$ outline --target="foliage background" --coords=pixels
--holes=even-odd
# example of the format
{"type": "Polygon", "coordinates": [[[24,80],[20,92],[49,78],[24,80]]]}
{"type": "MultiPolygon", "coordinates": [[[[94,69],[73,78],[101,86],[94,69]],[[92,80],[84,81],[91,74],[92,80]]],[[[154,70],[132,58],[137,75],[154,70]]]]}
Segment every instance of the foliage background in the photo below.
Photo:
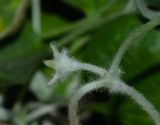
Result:
{"type": "MultiPolygon", "coordinates": [[[[104,67],[108,67],[113,59],[115,53],[123,41],[135,28],[148,21],[148,20],[142,17],[142,16],[135,6],[130,6],[126,8],[128,4],[128,0],[56,0],[41,0],[41,33],[35,32],[32,23],[32,5],[30,1],[25,14],[24,12],[23,14],[25,18],[20,26],[12,33],[3,38],[1,37],[8,27],[11,27],[17,8],[22,0],[1,0],[0,3],[0,93],[1,99],[0,116],[1,124],[10,124],[23,125],[27,124],[40,125],[60,125],[68,124],[67,115],[67,107],[69,100],[68,93],[70,84],[84,84],[88,81],[96,79],[94,75],[92,74],[82,72],[80,75],[76,73],[68,80],[63,81],[54,86],[47,87],[47,83],[52,76],[53,71],[47,68],[43,63],[44,60],[49,59],[54,57],[48,44],[53,40],[56,41],[59,48],[67,47],[70,55],[75,57],[82,61],[98,65],[104,67]],[[34,112],[48,105],[52,105],[48,112],[28,121],[27,120],[34,112]],[[127,13],[121,13],[126,9],[127,13]]],[[[151,31],[134,43],[127,53],[124,59],[121,67],[124,72],[123,74],[123,78],[126,82],[140,91],[154,104],[156,108],[160,111],[160,98],[159,94],[160,82],[160,37],[159,26],[157,28],[151,31]]],[[[101,91],[93,92],[82,99],[80,103],[80,115],[81,123],[85,125],[95,125],[99,124],[103,125],[133,125],[138,124],[153,125],[153,123],[149,117],[131,100],[126,97],[115,95],[109,95],[106,90],[102,89],[101,91]]],[[[149,7],[156,10],[160,8],[158,0],[148,1],[147,2],[149,7]]]]}

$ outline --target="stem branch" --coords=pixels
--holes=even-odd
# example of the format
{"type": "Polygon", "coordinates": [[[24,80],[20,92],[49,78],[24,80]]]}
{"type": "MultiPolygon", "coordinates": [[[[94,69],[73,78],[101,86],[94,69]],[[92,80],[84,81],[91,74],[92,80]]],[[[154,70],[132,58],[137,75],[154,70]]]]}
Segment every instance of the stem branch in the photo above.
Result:
{"type": "Polygon", "coordinates": [[[135,32],[130,33],[129,37],[123,42],[116,54],[113,60],[110,70],[112,73],[112,71],[116,71],[118,69],[122,59],[124,55],[129,48],[135,40],[136,40],[140,37],[145,33],[147,33],[147,32],[160,24],[160,18],[155,20],[154,20],[147,23],[141,26],[134,31],[135,32]]]}
{"type": "Polygon", "coordinates": [[[148,8],[144,0],[135,0],[136,3],[138,8],[143,16],[148,19],[153,20],[160,17],[160,11],[155,11],[148,9],[148,8]]]}
{"type": "Polygon", "coordinates": [[[107,70],[103,68],[97,66],[87,63],[79,63],[79,68],[85,70],[89,71],[96,74],[100,76],[104,76],[107,72],[107,70]]]}

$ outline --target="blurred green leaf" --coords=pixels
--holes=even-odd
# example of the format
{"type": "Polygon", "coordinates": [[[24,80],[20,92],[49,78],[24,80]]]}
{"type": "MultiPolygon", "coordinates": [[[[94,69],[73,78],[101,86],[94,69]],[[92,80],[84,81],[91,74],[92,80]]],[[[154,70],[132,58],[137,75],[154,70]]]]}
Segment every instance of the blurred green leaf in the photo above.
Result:
{"type": "Polygon", "coordinates": [[[81,27],[82,26],[88,22],[88,20],[84,19],[74,22],[70,22],[61,17],[57,15],[53,15],[46,13],[42,13],[42,28],[43,34],[42,34],[44,39],[56,37],[64,34],[71,31],[81,27]]]}
{"type": "Polygon", "coordinates": [[[129,32],[132,32],[134,28],[140,25],[140,21],[136,16],[132,15],[127,15],[129,16],[122,16],[104,25],[97,29],[91,34],[92,38],[89,42],[88,46],[87,46],[83,52],[83,55],[86,62],[89,62],[98,65],[102,66],[109,67],[114,55],[125,38],[128,36],[129,32]],[[127,25],[126,23],[127,21],[127,25]]]}
{"type": "Polygon", "coordinates": [[[48,13],[42,13],[42,26],[43,36],[46,37],[53,37],[62,33],[66,31],[71,25],[69,22],[62,18],[56,15],[46,14],[48,13]]]}
{"type": "Polygon", "coordinates": [[[0,81],[1,85],[5,85],[7,86],[9,84],[3,84],[7,82],[7,83],[14,84],[14,83],[19,84],[25,83],[29,81],[31,77],[33,72],[38,64],[41,64],[43,59],[46,55],[47,50],[45,45],[43,45],[40,39],[32,32],[30,23],[26,22],[26,23],[19,37],[6,46],[0,49],[0,81]]]}
{"type": "Polygon", "coordinates": [[[128,1],[126,0],[121,1],[117,0],[62,0],[67,3],[68,3],[73,6],[77,8],[78,8],[85,13],[87,17],[95,18],[98,15],[96,14],[101,14],[107,12],[105,11],[110,11],[108,12],[112,13],[120,9],[122,10],[128,1]]]}
{"type": "Polygon", "coordinates": [[[110,5],[112,5],[110,4],[116,1],[114,0],[97,0],[99,1],[95,0],[63,0],[66,2],[72,5],[73,6],[77,7],[78,8],[84,12],[85,13],[87,14],[85,15],[91,15],[89,16],[94,15],[104,7],[106,7],[106,8],[110,5]]]}
{"type": "Polygon", "coordinates": [[[20,0],[12,0],[8,1],[4,0],[1,0],[0,3],[0,32],[1,32],[7,27],[11,24],[12,21],[15,14],[17,8],[20,2],[20,0]]]}

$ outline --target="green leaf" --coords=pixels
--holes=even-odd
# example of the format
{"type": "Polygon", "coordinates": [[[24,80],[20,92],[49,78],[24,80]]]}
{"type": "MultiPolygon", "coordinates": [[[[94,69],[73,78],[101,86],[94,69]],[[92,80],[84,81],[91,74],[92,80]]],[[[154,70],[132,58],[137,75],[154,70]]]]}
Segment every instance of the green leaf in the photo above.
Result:
{"type": "Polygon", "coordinates": [[[88,15],[92,15],[96,13],[97,11],[98,10],[103,6],[109,3],[111,1],[109,0],[97,0],[99,1],[95,0],[63,0],[66,2],[78,8],[84,12],[88,15]]]}
{"type": "Polygon", "coordinates": [[[129,32],[132,32],[134,28],[140,25],[140,21],[137,17],[132,15],[127,15],[129,16],[122,16],[113,20],[113,21],[106,24],[97,29],[91,34],[92,38],[89,42],[89,43],[85,50],[84,51],[84,58],[86,62],[89,62],[98,65],[108,67],[110,64],[112,60],[115,53],[118,49],[123,40],[128,36],[129,32]]]}
{"type": "Polygon", "coordinates": [[[42,27],[43,35],[45,38],[48,37],[53,37],[58,35],[64,32],[70,28],[68,27],[72,25],[69,23],[69,22],[62,18],[56,15],[46,14],[48,13],[42,13],[42,27]]]}
{"type": "Polygon", "coordinates": [[[4,47],[0,49],[0,80],[1,86],[3,85],[7,86],[9,84],[5,84],[3,83],[17,84],[21,84],[25,83],[29,81],[31,76],[38,64],[40,64],[44,58],[46,56],[47,52],[46,46],[44,46],[38,37],[32,31],[30,22],[29,24],[27,21],[23,29],[23,30],[18,38],[10,42],[13,42],[4,47]]]}
{"type": "Polygon", "coordinates": [[[87,22],[89,20],[84,19],[74,22],[70,22],[61,17],[60,17],[57,15],[53,15],[46,13],[42,13],[42,30],[43,34],[42,34],[44,39],[50,38],[57,37],[64,34],[68,32],[76,29],[82,27],[80,26],[84,26],[87,22]]]}

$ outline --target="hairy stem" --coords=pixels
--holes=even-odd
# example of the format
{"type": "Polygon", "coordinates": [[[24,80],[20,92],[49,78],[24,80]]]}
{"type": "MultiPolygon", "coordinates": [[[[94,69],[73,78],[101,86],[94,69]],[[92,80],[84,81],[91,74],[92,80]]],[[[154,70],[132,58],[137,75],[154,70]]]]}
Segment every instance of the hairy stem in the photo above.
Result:
{"type": "Polygon", "coordinates": [[[90,92],[95,90],[106,86],[104,83],[105,83],[102,79],[101,81],[97,81],[93,82],[90,83],[85,85],[78,90],[78,91],[74,96],[70,102],[69,107],[69,113],[68,111],[69,115],[69,119],[70,125],[79,125],[78,114],[77,116],[78,108],[78,103],[82,97],[89,93],[90,93],[90,92]]]}
{"type": "Polygon", "coordinates": [[[124,94],[131,97],[140,107],[142,107],[143,110],[152,118],[156,125],[160,125],[160,115],[159,113],[155,108],[142,94],[132,87],[129,86],[122,82],[119,84],[121,85],[111,89],[111,93],[118,93],[118,92],[122,94],[124,94]]]}
{"type": "Polygon", "coordinates": [[[103,75],[107,74],[107,70],[103,68],[97,66],[87,63],[79,63],[79,69],[80,69],[84,70],[89,71],[96,74],[100,76],[105,76],[103,75]]]}
{"type": "Polygon", "coordinates": [[[56,108],[57,108],[57,106],[53,104],[49,105],[43,106],[39,108],[34,111],[31,112],[26,119],[26,120],[28,123],[46,114],[53,113],[54,113],[56,108]]]}
{"type": "Polygon", "coordinates": [[[71,101],[69,105],[69,117],[70,125],[79,125],[78,114],[77,116],[78,108],[78,103],[82,97],[83,97],[87,94],[91,92],[100,88],[107,88],[111,94],[112,93],[126,95],[132,98],[138,105],[142,107],[145,112],[152,118],[156,125],[160,125],[160,115],[159,113],[149,101],[139,92],[133,88],[127,85],[119,80],[115,80],[111,79],[107,80],[108,79],[105,79],[101,80],[89,83],[90,84],[85,85],[81,88],[79,90],[74,96],[71,101]]]}
{"type": "Polygon", "coordinates": [[[143,16],[148,19],[153,20],[157,18],[160,18],[160,11],[155,11],[148,9],[146,4],[144,0],[135,0],[136,3],[138,8],[143,16]]]}
{"type": "Polygon", "coordinates": [[[126,94],[127,92],[127,96],[128,95],[133,99],[134,99],[137,104],[140,105],[145,112],[149,114],[148,115],[152,118],[156,125],[160,125],[160,115],[159,113],[151,103],[139,92],[133,88],[128,86],[127,89],[126,94]]]}
{"type": "MultiPolygon", "coordinates": [[[[73,71],[72,72],[83,70],[91,72],[101,77],[102,77],[108,73],[107,70],[104,69],[97,66],[85,63],[80,63],[78,62],[77,66],[76,64],[76,69],[73,71]]],[[[60,75],[56,73],[53,78],[52,78],[48,84],[49,85],[50,85],[56,82],[62,78],[58,76],[60,75]]]]}
{"type": "Polygon", "coordinates": [[[131,33],[127,39],[123,42],[115,56],[112,63],[110,70],[112,72],[117,70],[118,69],[122,59],[124,55],[129,48],[132,44],[133,42],[139,38],[145,33],[147,33],[147,32],[160,24],[160,18],[155,20],[154,20],[147,23],[143,25],[138,28],[133,32],[131,33]]]}

